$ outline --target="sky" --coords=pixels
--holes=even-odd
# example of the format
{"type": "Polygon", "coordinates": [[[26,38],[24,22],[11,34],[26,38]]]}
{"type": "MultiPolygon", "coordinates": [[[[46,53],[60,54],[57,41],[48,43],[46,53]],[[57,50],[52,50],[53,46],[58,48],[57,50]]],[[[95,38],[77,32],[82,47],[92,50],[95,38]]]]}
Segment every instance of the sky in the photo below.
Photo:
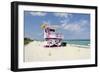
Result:
{"type": "Polygon", "coordinates": [[[41,40],[45,39],[43,37],[43,29],[41,29],[41,25],[45,23],[49,24],[50,26],[55,27],[57,32],[61,33],[64,37],[64,40],[73,39],[90,39],[90,14],[76,13],[59,12],[45,12],[29,11],[24,11],[24,37],[25,37],[35,40],[41,40]]]}

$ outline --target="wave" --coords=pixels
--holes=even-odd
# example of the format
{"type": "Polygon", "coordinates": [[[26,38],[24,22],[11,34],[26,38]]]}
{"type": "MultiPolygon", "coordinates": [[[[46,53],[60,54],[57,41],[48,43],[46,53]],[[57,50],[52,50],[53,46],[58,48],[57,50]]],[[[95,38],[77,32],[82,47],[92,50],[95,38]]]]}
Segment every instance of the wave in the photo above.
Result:
{"type": "Polygon", "coordinates": [[[74,44],[70,44],[71,46],[83,48],[90,48],[90,44],[86,45],[80,45],[74,44]]]}

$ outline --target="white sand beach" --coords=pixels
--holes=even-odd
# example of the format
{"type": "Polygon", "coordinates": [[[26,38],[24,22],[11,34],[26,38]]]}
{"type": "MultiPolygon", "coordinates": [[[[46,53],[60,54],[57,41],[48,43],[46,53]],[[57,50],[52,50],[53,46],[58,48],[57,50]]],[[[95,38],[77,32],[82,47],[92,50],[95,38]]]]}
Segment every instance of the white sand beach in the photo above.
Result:
{"type": "Polygon", "coordinates": [[[80,47],[73,45],[67,44],[67,46],[63,47],[54,47],[52,48],[48,47],[50,48],[44,47],[44,45],[46,42],[37,41],[33,41],[33,42],[28,43],[30,44],[25,45],[24,52],[24,61],[26,62],[41,61],[49,61],[64,60],[70,60],[85,59],[90,59],[91,55],[90,57],[90,51],[91,51],[89,47],[87,48],[80,47]]]}

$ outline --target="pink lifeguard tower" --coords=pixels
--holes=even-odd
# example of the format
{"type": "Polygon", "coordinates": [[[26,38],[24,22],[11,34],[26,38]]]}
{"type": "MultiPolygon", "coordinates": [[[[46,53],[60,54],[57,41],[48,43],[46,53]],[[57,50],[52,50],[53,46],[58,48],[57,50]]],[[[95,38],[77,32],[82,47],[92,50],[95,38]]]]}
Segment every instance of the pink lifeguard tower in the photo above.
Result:
{"type": "Polygon", "coordinates": [[[44,39],[45,39],[47,43],[46,43],[45,47],[60,47],[61,46],[61,42],[64,37],[63,36],[61,33],[57,33],[55,28],[50,26],[46,24],[43,24],[42,27],[44,30],[44,39]]]}

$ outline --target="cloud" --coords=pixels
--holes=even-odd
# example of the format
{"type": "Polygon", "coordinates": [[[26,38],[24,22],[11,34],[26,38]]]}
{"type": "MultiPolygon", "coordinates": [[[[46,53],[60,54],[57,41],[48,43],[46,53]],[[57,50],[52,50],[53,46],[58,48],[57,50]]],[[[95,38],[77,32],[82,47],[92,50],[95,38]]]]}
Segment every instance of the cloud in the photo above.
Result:
{"type": "Polygon", "coordinates": [[[70,19],[63,19],[65,20],[61,20],[60,23],[63,24],[67,24],[68,23],[70,19]]]}
{"type": "Polygon", "coordinates": [[[42,12],[30,12],[31,15],[36,16],[44,16],[48,13],[42,12]]]}
{"type": "Polygon", "coordinates": [[[90,23],[86,20],[80,20],[81,26],[85,26],[90,24],[87,23],[90,23]]]}
{"type": "Polygon", "coordinates": [[[78,21],[69,23],[65,22],[62,22],[61,27],[65,30],[71,31],[74,32],[83,32],[83,31],[87,29],[85,28],[87,28],[89,24],[87,20],[82,20],[78,21]]]}
{"type": "Polygon", "coordinates": [[[57,29],[61,29],[74,32],[82,30],[81,29],[81,25],[77,24],[72,23],[74,24],[71,24],[70,23],[68,24],[65,23],[64,25],[64,23],[60,25],[55,24],[53,25],[49,24],[51,23],[49,21],[48,25],[53,28],[57,29]]]}
{"type": "MultiPolygon", "coordinates": [[[[56,29],[61,29],[66,31],[75,32],[75,33],[78,32],[78,33],[81,32],[86,31],[89,26],[90,28],[89,24],[91,24],[87,21],[89,20],[81,19],[77,21],[71,22],[71,19],[73,15],[69,13],[64,13],[56,12],[58,13],[53,13],[55,16],[63,18],[63,19],[60,20],[59,23],[60,21],[59,25],[55,24],[51,24],[51,22],[49,21],[45,21],[42,23],[46,23],[50,26],[56,29]]],[[[89,28],[88,30],[90,30],[89,28]]]]}
{"type": "Polygon", "coordinates": [[[57,12],[59,13],[54,13],[55,16],[64,18],[68,18],[72,16],[72,14],[68,13],[63,13],[59,12],[61,13],[57,12]]]}
{"type": "Polygon", "coordinates": [[[47,23],[52,27],[56,29],[62,29],[66,31],[74,32],[76,32],[74,33],[79,32],[77,33],[82,32],[85,30],[86,30],[88,22],[87,20],[82,20],[75,22],[67,23],[67,21],[61,21],[63,22],[59,25],[56,24],[52,25],[51,25],[49,20],[49,22],[45,22],[47,23]]]}
{"type": "Polygon", "coordinates": [[[70,31],[72,31],[76,32],[77,30],[77,32],[81,30],[81,26],[78,24],[63,24],[61,25],[63,29],[70,31]]]}
{"type": "Polygon", "coordinates": [[[61,13],[57,12],[59,13],[54,13],[55,16],[62,18],[60,21],[60,24],[67,24],[69,22],[73,15],[69,13],[61,13]]]}

